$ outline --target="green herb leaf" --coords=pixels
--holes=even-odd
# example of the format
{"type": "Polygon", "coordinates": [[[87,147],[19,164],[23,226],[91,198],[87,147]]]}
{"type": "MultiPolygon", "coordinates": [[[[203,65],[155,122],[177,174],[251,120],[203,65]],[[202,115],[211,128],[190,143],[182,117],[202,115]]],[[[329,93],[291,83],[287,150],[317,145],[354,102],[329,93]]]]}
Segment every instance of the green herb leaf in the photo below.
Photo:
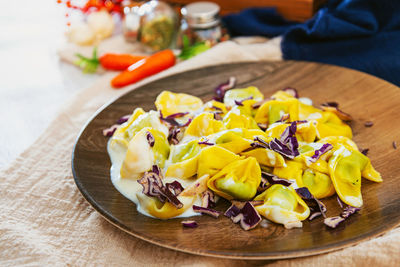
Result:
{"type": "Polygon", "coordinates": [[[179,56],[178,57],[183,60],[186,60],[199,54],[202,53],[210,48],[210,47],[211,46],[204,42],[200,42],[196,43],[191,46],[189,45],[189,41],[186,35],[184,35],[183,38],[183,47],[181,52],[179,56]]]}
{"type": "Polygon", "coordinates": [[[82,69],[84,73],[95,73],[100,63],[98,58],[97,55],[97,47],[94,47],[92,54],[92,58],[88,58],[78,53],[74,54],[79,58],[73,63],[82,69]]]}

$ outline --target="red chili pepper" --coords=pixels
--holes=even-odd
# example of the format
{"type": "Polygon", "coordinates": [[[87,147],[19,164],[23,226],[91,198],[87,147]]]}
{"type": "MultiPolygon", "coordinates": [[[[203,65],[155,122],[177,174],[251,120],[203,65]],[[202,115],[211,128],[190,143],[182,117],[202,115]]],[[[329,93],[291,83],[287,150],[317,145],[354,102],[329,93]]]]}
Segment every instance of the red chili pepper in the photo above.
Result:
{"type": "Polygon", "coordinates": [[[128,69],[122,72],[111,80],[111,85],[115,88],[119,88],[136,82],[167,69],[175,64],[175,57],[172,50],[167,49],[156,53],[131,65],[128,69]]]}
{"type": "Polygon", "coordinates": [[[107,53],[105,54],[99,58],[100,64],[101,64],[103,68],[110,70],[121,70],[119,71],[125,70],[130,66],[135,63],[147,57],[145,56],[141,56],[126,54],[117,54],[107,53]]]}

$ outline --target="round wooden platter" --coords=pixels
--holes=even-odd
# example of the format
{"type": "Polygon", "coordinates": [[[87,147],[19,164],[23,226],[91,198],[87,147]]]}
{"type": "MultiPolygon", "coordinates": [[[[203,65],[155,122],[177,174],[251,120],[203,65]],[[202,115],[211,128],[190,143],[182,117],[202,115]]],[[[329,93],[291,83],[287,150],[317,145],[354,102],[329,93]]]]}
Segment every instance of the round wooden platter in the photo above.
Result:
{"type": "MultiPolygon", "coordinates": [[[[394,149],[392,142],[397,141],[400,145],[400,88],[373,76],[349,69],[328,65],[313,63],[286,61],[280,62],[240,63],[215,66],[190,71],[167,77],[129,92],[96,113],[84,128],[78,138],[73,152],[72,167],[76,184],[88,202],[106,219],[119,228],[136,237],[164,247],[189,253],[217,257],[243,259],[267,259],[290,258],[319,254],[346,247],[379,235],[399,224],[400,220],[400,149],[394,149]],[[314,105],[329,101],[339,102],[342,110],[351,114],[355,120],[351,123],[355,141],[360,148],[369,148],[369,155],[375,168],[382,174],[384,182],[379,184],[362,179],[362,191],[364,205],[360,213],[354,215],[335,229],[328,229],[323,223],[323,218],[318,218],[312,221],[305,221],[302,228],[287,230],[283,226],[272,223],[266,228],[259,227],[247,232],[222,215],[218,220],[208,216],[195,216],[200,227],[193,229],[182,228],[182,217],[164,221],[144,216],[137,212],[135,204],[124,197],[114,188],[110,180],[110,162],[106,149],[107,139],[102,134],[102,130],[115,123],[118,118],[132,112],[134,108],[141,107],[146,110],[155,109],[154,102],[157,95],[164,90],[188,93],[199,97],[206,101],[212,99],[214,87],[227,80],[231,75],[238,79],[238,87],[257,86],[267,97],[277,90],[287,87],[297,88],[301,96],[312,98],[314,105]],[[368,128],[363,125],[367,121],[371,121],[375,124],[368,128]]],[[[340,211],[335,196],[322,201],[328,206],[327,216],[337,216],[340,211]]],[[[229,205],[223,201],[217,209],[224,211],[229,205]]]]}

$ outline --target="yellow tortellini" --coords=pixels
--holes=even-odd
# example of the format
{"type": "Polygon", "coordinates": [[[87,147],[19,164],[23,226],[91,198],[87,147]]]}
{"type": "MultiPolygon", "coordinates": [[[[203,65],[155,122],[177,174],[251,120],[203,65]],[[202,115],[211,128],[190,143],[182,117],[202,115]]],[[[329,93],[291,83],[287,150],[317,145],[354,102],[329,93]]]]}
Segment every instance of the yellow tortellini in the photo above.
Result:
{"type": "Polygon", "coordinates": [[[209,146],[211,147],[204,148],[201,152],[199,156],[198,163],[198,168],[197,172],[199,178],[207,174],[212,176],[221,170],[227,165],[241,158],[240,156],[222,147],[218,146],[209,146]]]}
{"type": "Polygon", "coordinates": [[[247,158],[238,160],[231,163],[226,166],[219,172],[210,178],[208,182],[208,187],[216,193],[221,196],[229,200],[233,199],[244,200],[248,200],[252,199],[255,195],[258,187],[261,181],[261,170],[259,165],[256,159],[252,157],[247,158]]]}
{"type": "Polygon", "coordinates": [[[349,149],[342,145],[338,149],[334,151],[333,155],[329,160],[329,165],[330,175],[337,194],[341,199],[342,201],[351,206],[356,207],[361,207],[363,203],[361,192],[361,176],[376,182],[381,182],[382,180],[379,173],[374,170],[368,158],[358,151],[349,149]]]}
{"type": "Polygon", "coordinates": [[[199,109],[203,106],[203,102],[200,98],[190,95],[182,93],[173,93],[169,91],[164,91],[158,95],[155,103],[157,110],[162,111],[163,116],[167,116],[175,113],[186,112],[193,112],[199,109]]]}
{"type": "Polygon", "coordinates": [[[233,152],[237,154],[250,147],[252,140],[247,139],[243,137],[244,134],[242,129],[236,128],[237,129],[225,130],[227,131],[222,131],[210,137],[210,141],[211,139],[217,145],[233,152]]]}
{"type": "Polygon", "coordinates": [[[307,205],[294,190],[293,188],[284,186],[279,184],[274,184],[261,194],[257,196],[254,200],[262,200],[265,202],[263,204],[255,207],[258,212],[263,216],[268,219],[274,222],[282,224],[287,228],[297,227],[301,227],[301,221],[305,220],[310,214],[310,210],[307,205]]]}
{"type": "Polygon", "coordinates": [[[209,113],[202,113],[194,118],[193,120],[187,128],[185,132],[185,136],[200,137],[210,135],[221,131],[226,129],[223,123],[222,122],[215,119],[214,118],[213,114],[209,113]]]}

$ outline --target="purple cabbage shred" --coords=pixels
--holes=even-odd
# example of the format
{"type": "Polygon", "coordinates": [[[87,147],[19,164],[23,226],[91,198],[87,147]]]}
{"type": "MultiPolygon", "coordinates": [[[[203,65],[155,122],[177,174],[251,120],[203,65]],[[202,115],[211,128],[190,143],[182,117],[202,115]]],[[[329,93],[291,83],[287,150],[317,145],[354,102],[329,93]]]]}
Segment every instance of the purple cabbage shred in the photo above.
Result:
{"type": "Polygon", "coordinates": [[[187,221],[183,221],[181,222],[184,227],[190,228],[194,228],[198,227],[198,225],[196,221],[192,220],[185,220],[187,221]]]}
{"type": "Polygon", "coordinates": [[[325,212],[327,211],[326,207],[321,201],[314,197],[308,189],[307,187],[303,187],[295,189],[296,193],[306,202],[310,209],[312,213],[315,212],[319,212],[326,218],[325,212]]]}
{"type": "Polygon", "coordinates": [[[207,190],[202,193],[201,198],[202,203],[201,206],[205,208],[211,208],[215,207],[217,202],[217,198],[215,194],[210,190],[207,190]]]}
{"type": "Polygon", "coordinates": [[[244,230],[248,230],[252,229],[258,225],[261,221],[262,220],[256,209],[254,207],[250,202],[246,202],[244,206],[242,208],[238,208],[236,205],[232,204],[232,206],[226,211],[224,215],[230,218],[235,223],[240,223],[240,225],[244,230]]]}
{"type": "Polygon", "coordinates": [[[138,183],[142,185],[143,189],[142,188],[142,193],[150,197],[155,197],[159,199],[163,203],[167,201],[169,202],[179,209],[183,207],[183,205],[176,196],[170,190],[170,189],[165,186],[162,181],[162,176],[160,168],[156,165],[153,165],[153,170],[146,172],[142,178],[138,180],[138,183]]]}
{"type": "Polygon", "coordinates": [[[165,186],[176,196],[178,196],[184,189],[182,185],[177,181],[175,181],[171,183],[166,183],[165,186]]]}
{"type": "Polygon", "coordinates": [[[236,78],[234,77],[230,77],[227,82],[221,84],[217,86],[214,90],[215,93],[214,100],[221,102],[223,102],[225,94],[227,91],[234,88],[236,84],[236,78]]]}
{"type": "Polygon", "coordinates": [[[178,135],[181,131],[182,130],[178,127],[174,126],[170,128],[169,127],[169,132],[168,139],[169,143],[173,144],[175,145],[179,143],[179,140],[178,135]]]}
{"type": "Polygon", "coordinates": [[[115,124],[110,127],[103,130],[103,135],[106,137],[111,137],[119,126],[118,124],[115,124]]]}
{"type": "Polygon", "coordinates": [[[250,96],[250,97],[243,99],[239,101],[240,100],[234,100],[235,104],[239,106],[243,106],[243,103],[244,101],[253,99],[253,96],[250,96]]]}
{"type": "Polygon", "coordinates": [[[217,218],[220,216],[221,212],[215,210],[210,208],[201,207],[196,205],[193,205],[193,211],[196,212],[212,216],[212,217],[217,218]]]}
{"type": "Polygon", "coordinates": [[[331,144],[327,143],[325,144],[323,144],[323,145],[320,149],[316,150],[315,151],[314,155],[312,156],[310,160],[311,162],[315,162],[325,153],[332,149],[334,147],[331,144]]]}
{"type": "Polygon", "coordinates": [[[281,178],[278,177],[272,174],[263,171],[261,172],[262,178],[266,179],[267,182],[272,185],[275,184],[280,184],[284,186],[290,186],[293,182],[289,180],[281,178]]]}
{"type": "Polygon", "coordinates": [[[186,115],[190,113],[186,112],[184,112],[172,114],[166,117],[164,117],[161,110],[159,111],[160,119],[160,120],[164,121],[171,125],[179,127],[185,127],[189,125],[192,119],[190,117],[186,123],[182,124],[176,121],[175,119],[178,118],[186,116],[186,115]]]}
{"type": "Polygon", "coordinates": [[[216,144],[210,142],[208,141],[210,140],[206,139],[203,141],[198,142],[199,145],[203,144],[204,145],[208,145],[211,146],[216,144]]]}
{"type": "Polygon", "coordinates": [[[148,131],[147,130],[146,137],[146,138],[150,147],[153,147],[155,143],[155,139],[153,135],[148,131]]]}
{"type": "Polygon", "coordinates": [[[117,120],[116,124],[122,124],[129,120],[129,118],[132,116],[129,114],[127,115],[125,115],[121,117],[117,120]]]}

